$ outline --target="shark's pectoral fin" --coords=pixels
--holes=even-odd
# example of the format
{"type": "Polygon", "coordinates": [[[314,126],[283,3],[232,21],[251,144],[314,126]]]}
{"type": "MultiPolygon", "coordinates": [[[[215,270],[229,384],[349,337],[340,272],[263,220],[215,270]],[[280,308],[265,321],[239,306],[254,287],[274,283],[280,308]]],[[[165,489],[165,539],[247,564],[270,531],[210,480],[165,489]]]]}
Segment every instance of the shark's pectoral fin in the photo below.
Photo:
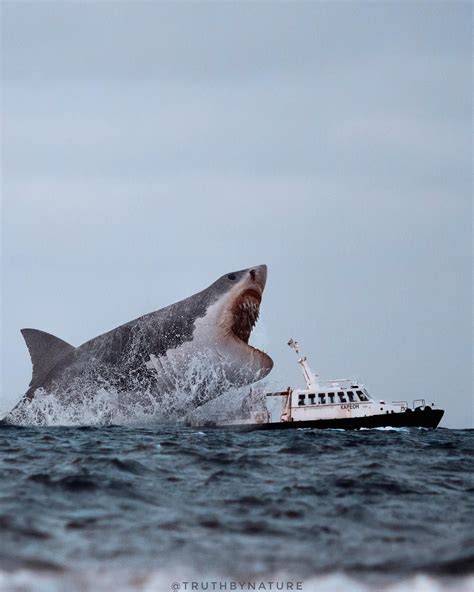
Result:
{"type": "Polygon", "coordinates": [[[29,386],[31,386],[39,381],[65,356],[75,349],[72,345],[48,333],[38,330],[26,328],[21,330],[23,336],[29,351],[33,366],[32,379],[29,386]]]}

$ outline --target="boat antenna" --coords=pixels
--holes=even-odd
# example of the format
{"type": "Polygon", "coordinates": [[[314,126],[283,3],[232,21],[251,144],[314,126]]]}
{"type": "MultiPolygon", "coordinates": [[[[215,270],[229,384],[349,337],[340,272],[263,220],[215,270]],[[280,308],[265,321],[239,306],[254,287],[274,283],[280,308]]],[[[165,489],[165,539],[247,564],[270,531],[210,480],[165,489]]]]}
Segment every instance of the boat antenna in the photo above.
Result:
{"type": "Polygon", "coordinates": [[[318,389],[319,385],[318,380],[319,376],[312,371],[307,362],[307,358],[304,356],[300,356],[299,343],[291,338],[288,342],[288,346],[295,351],[298,356],[298,364],[301,366],[306,384],[309,389],[318,389]]]}

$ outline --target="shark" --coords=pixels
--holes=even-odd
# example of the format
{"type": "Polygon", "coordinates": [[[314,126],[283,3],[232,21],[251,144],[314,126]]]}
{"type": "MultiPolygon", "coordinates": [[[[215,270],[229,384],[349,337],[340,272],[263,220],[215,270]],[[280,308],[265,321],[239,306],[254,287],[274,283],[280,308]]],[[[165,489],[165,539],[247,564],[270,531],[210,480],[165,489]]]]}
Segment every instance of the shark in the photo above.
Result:
{"type": "MultiPolygon", "coordinates": [[[[213,372],[217,371],[225,384],[239,387],[253,383],[267,376],[273,366],[273,361],[267,353],[249,344],[249,338],[258,318],[267,276],[267,265],[253,267],[224,274],[205,289],[183,300],[125,323],[76,347],[57,337],[41,330],[26,328],[21,330],[32,360],[32,377],[28,389],[18,404],[4,419],[6,423],[20,413],[35,397],[38,392],[51,393],[71,399],[83,396],[85,384],[97,388],[105,385],[120,392],[131,393],[149,391],[169,393],[178,388],[183,388],[183,377],[197,360],[213,372]]],[[[208,393],[203,400],[211,398],[208,393]]]]}

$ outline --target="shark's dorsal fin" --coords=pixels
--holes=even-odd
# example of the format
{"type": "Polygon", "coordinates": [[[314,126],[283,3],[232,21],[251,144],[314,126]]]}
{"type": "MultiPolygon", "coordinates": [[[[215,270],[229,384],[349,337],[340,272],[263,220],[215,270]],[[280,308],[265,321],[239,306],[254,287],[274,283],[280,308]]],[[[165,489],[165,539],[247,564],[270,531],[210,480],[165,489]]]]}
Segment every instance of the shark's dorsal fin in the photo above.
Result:
{"type": "Polygon", "coordinates": [[[20,330],[23,336],[29,351],[33,367],[32,378],[30,386],[40,380],[64,357],[75,349],[72,345],[48,333],[34,329],[27,328],[20,330]]]}

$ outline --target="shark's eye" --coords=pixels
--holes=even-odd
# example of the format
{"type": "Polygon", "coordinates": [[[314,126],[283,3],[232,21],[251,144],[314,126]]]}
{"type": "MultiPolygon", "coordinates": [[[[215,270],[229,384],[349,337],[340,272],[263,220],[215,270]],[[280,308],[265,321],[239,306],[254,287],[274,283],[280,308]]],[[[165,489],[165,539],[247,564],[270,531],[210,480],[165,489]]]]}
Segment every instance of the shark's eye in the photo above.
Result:
{"type": "Polygon", "coordinates": [[[229,280],[233,281],[236,280],[236,274],[232,273],[227,276],[229,280]]]}

